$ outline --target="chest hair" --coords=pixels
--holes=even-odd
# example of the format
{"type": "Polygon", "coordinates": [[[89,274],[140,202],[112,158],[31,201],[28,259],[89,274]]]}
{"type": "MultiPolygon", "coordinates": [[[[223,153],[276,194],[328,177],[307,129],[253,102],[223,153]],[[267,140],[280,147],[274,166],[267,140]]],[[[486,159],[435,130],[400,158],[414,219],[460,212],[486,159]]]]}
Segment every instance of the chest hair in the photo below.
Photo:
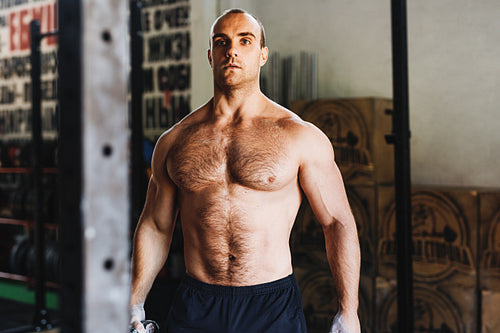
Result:
{"type": "Polygon", "coordinates": [[[267,121],[259,121],[248,127],[227,128],[217,131],[207,126],[194,126],[186,130],[186,134],[174,145],[169,156],[171,163],[170,174],[173,180],[179,188],[191,191],[201,190],[209,186],[221,186],[235,183],[256,190],[270,190],[277,189],[283,185],[285,171],[289,162],[286,151],[285,135],[282,128],[277,124],[267,121]]]}

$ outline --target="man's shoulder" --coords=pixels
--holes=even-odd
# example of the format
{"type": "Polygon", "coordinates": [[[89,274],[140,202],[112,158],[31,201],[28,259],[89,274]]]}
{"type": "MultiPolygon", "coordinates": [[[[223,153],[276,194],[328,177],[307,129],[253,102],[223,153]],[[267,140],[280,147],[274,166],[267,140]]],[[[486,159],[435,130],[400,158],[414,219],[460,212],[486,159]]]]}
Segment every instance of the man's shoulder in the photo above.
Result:
{"type": "Polygon", "coordinates": [[[281,127],[286,129],[287,136],[289,141],[293,146],[293,150],[297,153],[301,160],[310,160],[322,159],[333,154],[333,148],[331,140],[322,130],[312,123],[304,120],[298,115],[291,111],[281,106],[279,108],[279,112],[281,116],[278,121],[281,123],[281,127]]]}
{"type": "Polygon", "coordinates": [[[277,116],[277,122],[281,123],[289,130],[292,135],[298,139],[308,141],[308,142],[325,141],[326,136],[318,127],[311,123],[302,119],[301,117],[292,111],[282,106],[276,104],[272,107],[274,108],[274,112],[277,116]]]}
{"type": "Polygon", "coordinates": [[[172,145],[183,132],[190,127],[197,124],[202,122],[205,118],[207,106],[208,105],[204,105],[199,108],[191,112],[178,122],[161,134],[156,145],[160,144],[164,146],[168,146],[172,145]]]}
{"type": "Polygon", "coordinates": [[[297,114],[283,106],[273,101],[269,100],[267,107],[264,111],[268,118],[273,120],[276,123],[285,129],[293,132],[297,130],[301,130],[305,126],[307,126],[307,122],[301,119],[297,114]]]}

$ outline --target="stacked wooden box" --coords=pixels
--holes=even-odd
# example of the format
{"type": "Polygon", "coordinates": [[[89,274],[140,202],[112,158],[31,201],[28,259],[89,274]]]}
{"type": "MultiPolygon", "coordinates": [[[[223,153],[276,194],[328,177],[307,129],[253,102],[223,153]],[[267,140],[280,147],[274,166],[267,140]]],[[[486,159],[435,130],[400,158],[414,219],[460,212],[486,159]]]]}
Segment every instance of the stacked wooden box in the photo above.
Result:
{"type": "Polygon", "coordinates": [[[479,224],[479,252],[480,254],[478,263],[480,299],[481,299],[480,306],[481,311],[479,319],[481,323],[481,333],[491,333],[500,331],[500,317],[498,313],[500,305],[500,191],[483,191],[478,194],[479,205],[479,216],[478,220],[479,224]]]}
{"type": "MultiPolygon", "coordinates": [[[[496,332],[500,327],[500,317],[496,315],[500,300],[500,190],[466,189],[413,186],[412,209],[415,315],[415,328],[422,332],[440,332],[483,333],[496,332]]],[[[343,175],[350,203],[357,223],[362,255],[359,314],[363,333],[396,333],[396,261],[393,147],[385,143],[384,136],[392,131],[392,121],[385,111],[392,108],[391,100],[372,98],[303,101],[292,104],[292,109],[304,119],[315,124],[330,137],[336,154],[336,161],[343,175]]],[[[333,281],[327,262],[322,231],[306,201],[298,214],[291,242],[294,259],[294,269],[302,291],[303,302],[310,333],[325,332],[338,308],[333,281]]]]}

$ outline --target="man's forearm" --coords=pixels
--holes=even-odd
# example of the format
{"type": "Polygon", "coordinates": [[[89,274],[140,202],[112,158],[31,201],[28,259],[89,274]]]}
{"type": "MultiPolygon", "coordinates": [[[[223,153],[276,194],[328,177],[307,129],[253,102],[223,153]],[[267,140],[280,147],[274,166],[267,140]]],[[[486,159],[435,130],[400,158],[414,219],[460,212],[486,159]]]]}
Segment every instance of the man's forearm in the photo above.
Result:
{"type": "Polygon", "coordinates": [[[158,231],[152,223],[142,223],[136,231],[134,239],[134,245],[132,259],[132,276],[131,305],[144,303],[147,296],[157,275],[165,263],[170,245],[171,240],[171,236],[165,234],[158,231]]]}
{"type": "Polygon", "coordinates": [[[336,222],[324,228],[325,239],[327,255],[331,271],[333,275],[339,302],[339,311],[345,311],[351,313],[357,313],[358,303],[359,276],[360,274],[360,250],[356,227],[354,222],[347,224],[336,222]]]}

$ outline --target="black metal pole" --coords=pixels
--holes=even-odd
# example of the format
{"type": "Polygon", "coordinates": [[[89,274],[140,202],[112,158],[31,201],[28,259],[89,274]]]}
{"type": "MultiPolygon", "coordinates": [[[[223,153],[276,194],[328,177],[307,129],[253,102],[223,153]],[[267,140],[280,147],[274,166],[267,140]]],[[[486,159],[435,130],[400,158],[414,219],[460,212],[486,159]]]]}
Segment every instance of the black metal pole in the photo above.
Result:
{"type": "Polygon", "coordinates": [[[393,95],[394,101],[393,124],[393,142],[395,146],[395,178],[396,212],[397,271],[398,313],[398,333],[414,333],[413,296],[412,240],[411,209],[411,185],[410,162],[409,98],[408,87],[407,16],[406,0],[391,0],[392,32],[393,76],[393,95]]]}
{"type": "Polygon", "coordinates": [[[83,285],[83,233],[81,207],[82,197],[82,74],[82,4],[80,0],[58,0],[59,45],[58,50],[58,67],[59,79],[58,83],[59,119],[58,146],[58,189],[60,194],[59,207],[60,212],[59,231],[59,244],[61,257],[60,300],[61,333],[80,333],[84,331],[83,324],[84,320],[83,307],[84,302],[83,285]]]}
{"type": "Polygon", "coordinates": [[[40,30],[40,22],[36,20],[30,22],[31,50],[31,73],[32,95],[32,151],[34,199],[34,208],[35,262],[35,311],[34,324],[36,329],[39,330],[51,327],[48,317],[48,312],[46,306],[46,287],[45,264],[45,249],[44,228],[42,218],[42,190],[41,186],[42,169],[41,158],[42,154],[41,105],[41,65],[40,44],[42,37],[40,30]]]}
{"type": "Polygon", "coordinates": [[[131,224],[133,230],[144,205],[147,185],[146,165],[143,156],[143,138],[142,105],[142,100],[144,87],[143,60],[143,41],[141,19],[141,15],[142,5],[141,1],[132,0],[130,3],[130,24],[131,56],[131,81],[130,85],[131,91],[130,119],[131,137],[131,166],[132,170],[131,175],[131,204],[131,224]]]}

